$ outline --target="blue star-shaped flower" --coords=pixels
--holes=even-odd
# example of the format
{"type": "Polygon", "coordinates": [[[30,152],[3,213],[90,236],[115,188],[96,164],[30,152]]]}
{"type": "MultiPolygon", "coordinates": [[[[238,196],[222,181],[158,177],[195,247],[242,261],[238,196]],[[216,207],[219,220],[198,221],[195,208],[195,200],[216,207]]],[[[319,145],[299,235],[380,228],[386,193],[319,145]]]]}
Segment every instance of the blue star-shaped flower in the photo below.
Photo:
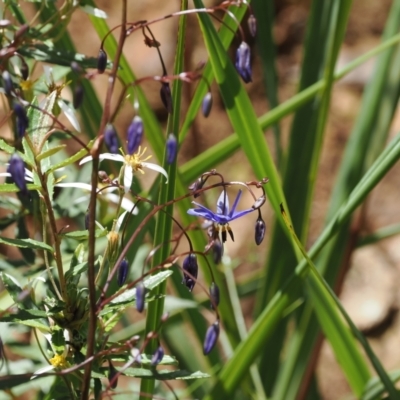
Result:
{"type": "Polygon", "coordinates": [[[230,210],[228,197],[226,192],[227,191],[223,190],[217,201],[217,209],[215,213],[210,210],[197,202],[193,202],[198,208],[188,210],[187,213],[194,216],[201,217],[207,220],[215,223],[219,229],[221,233],[222,238],[222,242],[226,242],[226,230],[228,232],[233,241],[234,239],[233,234],[229,226],[229,222],[241,217],[255,210],[252,208],[236,212],[236,208],[239,202],[241,197],[242,192],[240,189],[234,202],[232,209],[230,210]]]}

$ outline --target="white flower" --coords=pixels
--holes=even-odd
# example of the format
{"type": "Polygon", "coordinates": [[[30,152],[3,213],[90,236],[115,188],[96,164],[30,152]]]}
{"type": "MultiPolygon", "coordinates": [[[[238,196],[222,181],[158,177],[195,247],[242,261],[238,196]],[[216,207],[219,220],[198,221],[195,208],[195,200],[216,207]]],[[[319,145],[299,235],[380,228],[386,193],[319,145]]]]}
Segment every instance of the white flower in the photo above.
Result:
{"type": "MultiPolygon", "coordinates": [[[[166,183],[168,183],[168,175],[164,168],[156,164],[145,162],[152,156],[149,156],[143,159],[142,158],[147,149],[148,148],[144,148],[142,152],[140,146],[137,153],[132,155],[104,153],[99,155],[99,160],[100,162],[106,159],[113,161],[122,162],[124,165],[124,181],[123,183],[125,192],[129,191],[132,183],[134,171],[139,171],[143,174],[144,173],[143,168],[147,168],[161,173],[167,178],[166,183]]],[[[87,156],[80,161],[80,165],[88,162],[92,160],[92,156],[87,156]]]]}

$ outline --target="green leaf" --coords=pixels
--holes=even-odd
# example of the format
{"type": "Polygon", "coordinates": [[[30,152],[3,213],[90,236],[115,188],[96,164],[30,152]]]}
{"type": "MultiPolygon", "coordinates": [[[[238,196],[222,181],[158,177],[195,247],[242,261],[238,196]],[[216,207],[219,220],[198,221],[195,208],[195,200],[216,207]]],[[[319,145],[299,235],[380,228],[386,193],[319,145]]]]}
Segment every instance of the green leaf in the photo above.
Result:
{"type": "MultiPolygon", "coordinates": [[[[63,237],[64,237],[81,241],[84,240],[88,240],[88,234],[89,236],[88,230],[83,230],[81,231],[63,232],[59,235],[63,237]]],[[[95,237],[98,238],[106,236],[108,232],[106,229],[96,229],[95,232],[95,237]]]]}
{"type": "Polygon", "coordinates": [[[45,243],[41,242],[31,239],[14,239],[2,237],[0,237],[0,243],[16,247],[31,248],[31,249],[42,250],[48,251],[52,253],[54,251],[53,248],[45,243]]]}
{"type": "Polygon", "coordinates": [[[7,144],[4,140],[5,139],[0,139],[0,149],[11,155],[12,154],[16,151],[15,148],[7,144]]]}
{"type": "Polygon", "coordinates": [[[155,370],[153,371],[145,369],[137,368],[128,368],[125,370],[123,370],[123,375],[128,376],[141,378],[146,379],[169,380],[182,380],[199,379],[210,378],[210,375],[199,371],[193,373],[183,370],[172,371],[168,370],[155,370]]]}
{"type": "MultiPolygon", "coordinates": [[[[18,228],[17,233],[17,239],[24,239],[30,236],[29,235],[29,234],[26,227],[24,218],[20,218],[18,219],[17,228],[18,228]]],[[[24,247],[20,247],[19,249],[24,258],[28,264],[34,264],[35,262],[35,252],[30,248],[24,247]]]]}
{"type": "MultiPolygon", "coordinates": [[[[361,396],[361,400],[375,400],[381,397],[386,390],[380,379],[376,375],[370,379],[365,388],[363,395],[361,396]]],[[[388,372],[390,378],[393,383],[400,381],[400,370],[396,370],[388,372]]]]}
{"type": "Polygon", "coordinates": [[[36,157],[36,161],[40,161],[55,154],[60,151],[67,147],[66,145],[60,145],[51,148],[43,152],[36,157]]]}
{"type": "MultiPolygon", "coordinates": [[[[50,173],[56,171],[56,170],[71,164],[73,164],[77,161],[84,157],[88,152],[86,149],[82,149],[72,156],[53,166],[45,172],[50,173]]],[[[90,149],[94,141],[90,141],[86,146],[90,149]]]]}
{"type": "MultiPolygon", "coordinates": [[[[147,290],[151,290],[155,288],[167,279],[174,272],[171,270],[165,270],[150,276],[143,280],[143,283],[147,290]]],[[[120,295],[115,298],[111,301],[112,304],[128,302],[132,301],[136,295],[136,289],[134,288],[125,291],[120,295]]]]}

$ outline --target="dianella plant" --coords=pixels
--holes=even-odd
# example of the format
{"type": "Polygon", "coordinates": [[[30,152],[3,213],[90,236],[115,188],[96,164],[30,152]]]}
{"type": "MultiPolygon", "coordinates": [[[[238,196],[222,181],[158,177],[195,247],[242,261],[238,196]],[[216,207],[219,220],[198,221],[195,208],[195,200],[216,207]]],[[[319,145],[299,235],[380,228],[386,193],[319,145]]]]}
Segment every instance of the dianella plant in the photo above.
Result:
{"type": "MultiPolygon", "coordinates": [[[[0,388],[5,398],[70,399],[134,398],[147,399],[321,399],[315,374],[321,331],[333,351],[354,399],[400,398],[395,384],[400,372],[386,370],[366,339],[348,315],[334,290],[360,240],[361,225],[352,226],[353,215],[400,156],[400,136],[386,143],[400,92],[400,0],[394,0],[380,44],[339,71],[335,68],[349,20],[351,0],[310,1],[300,78],[296,94],[279,104],[273,29],[275,14],[273,1],[226,0],[205,4],[200,0],[175,2],[175,11],[146,21],[140,14],[131,21],[128,0],[112,4],[118,11],[118,23],[110,26],[106,12],[94,0],[57,2],[4,0],[1,5],[0,34],[1,43],[0,60],[2,106],[0,152],[0,247],[0,388]],[[309,239],[309,220],[334,83],[373,56],[377,56],[374,75],[368,84],[341,163],[323,228],[313,243],[309,239]],[[212,119],[216,102],[222,103],[233,133],[183,164],[184,149],[192,146],[189,132],[198,117],[212,119]],[[136,34],[157,57],[159,74],[137,76],[127,60],[129,39],[136,34]],[[240,262],[227,253],[241,226],[252,227],[242,260],[256,261],[262,268],[237,281],[232,267],[240,262]],[[80,15],[99,37],[91,45],[97,50],[91,56],[78,53],[70,36],[74,15],[80,15]],[[258,59],[257,81],[263,80],[270,109],[259,117],[245,87],[255,79],[254,59],[258,59]],[[173,66],[165,62],[163,35],[156,35],[156,27],[173,18],[177,25],[173,66]],[[205,44],[206,58],[190,69],[184,52],[195,28],[205,44]],[[251,174],[243,179],[220,171],[219,165],[240,150],[251,174]],[[155,86],[168,119],[160,122],[151,106],[145,89],[155,86]],[[293,115],[288,140],[282,140],[280,120],[293,115]],[[124,133],[117,122],[125,109],[130,109],[130,121],[124,133]],[[242,312],[241,300],[250,296],[254,305],[251,316],[242,312]],[[194,94],[186,103],[184,90],[189,86],[194,94]],[[96,93],[93,85],[106,82],[103,90],[96,93]]],[[[375,241],[399,231],[394,228],[373,236],[375,241]]]]}

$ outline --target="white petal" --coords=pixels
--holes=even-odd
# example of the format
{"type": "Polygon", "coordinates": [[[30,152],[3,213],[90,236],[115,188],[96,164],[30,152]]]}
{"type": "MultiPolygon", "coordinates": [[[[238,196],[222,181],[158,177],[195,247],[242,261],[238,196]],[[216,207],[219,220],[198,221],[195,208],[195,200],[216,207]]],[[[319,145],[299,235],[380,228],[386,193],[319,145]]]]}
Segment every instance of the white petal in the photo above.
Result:
{"type": "Polygon", "coordinates": [[[58,104],[73,127],[76,131],[81,132],[81,130],[79,122],[76,116],[75,111],[62,100],[58,98],[58,104]]]}
{"type": "Polygon", "coordinates": [[[92,187],[90,184],[83,183],[79,182],[67,182],[63,183],[58,183],[54,186],[59,187],[68,187],[79,188],[85,190],[91,191],[92,187]]]}
{"type": "Polygon", "coordinates": [[[54,366],[52,365],[48,365],[48,366],[41,368],[34,372],[34,373],[31,378],[31,380],[35,378],[39,375],[50,371],[54,370],[54,366]]]}
{"type": "Polygon", "coordinates": [[[155,171],[159,172],[165,176],[166,178],[166,183],[168,183],[168,175],[164,168],[156,164],[144,162],[141,162],[142,166],[155,171]]]}
{"type": "Polygon", "coordinates": [[[124,176],[124,187],[125,193],[129,192],[130,189],[132,184],[133,176],[133,170],[131,166],[127,164],[125,165],[124,176]]]}
{"type": "MultiPolygon", "coordinates": [[[[138,214],[138,209],[136,206],[134,209],[135,204],[129,199],[124,197],[122,200],[121,207],[125,210],[129,212],[133,210],[133,214],[138,214]]],[[[109,193],[105,195],[107,199],[116,204],[120,203],[119,202],[119,198],[120,198],[117,194],[109,193]]]]}
{"type": "Polygon", "coordinates": [[[93,160],[92,156],[87,156],[83,158],[79,163],[79,165],[81,165],[88,162],[93,160]]]}

